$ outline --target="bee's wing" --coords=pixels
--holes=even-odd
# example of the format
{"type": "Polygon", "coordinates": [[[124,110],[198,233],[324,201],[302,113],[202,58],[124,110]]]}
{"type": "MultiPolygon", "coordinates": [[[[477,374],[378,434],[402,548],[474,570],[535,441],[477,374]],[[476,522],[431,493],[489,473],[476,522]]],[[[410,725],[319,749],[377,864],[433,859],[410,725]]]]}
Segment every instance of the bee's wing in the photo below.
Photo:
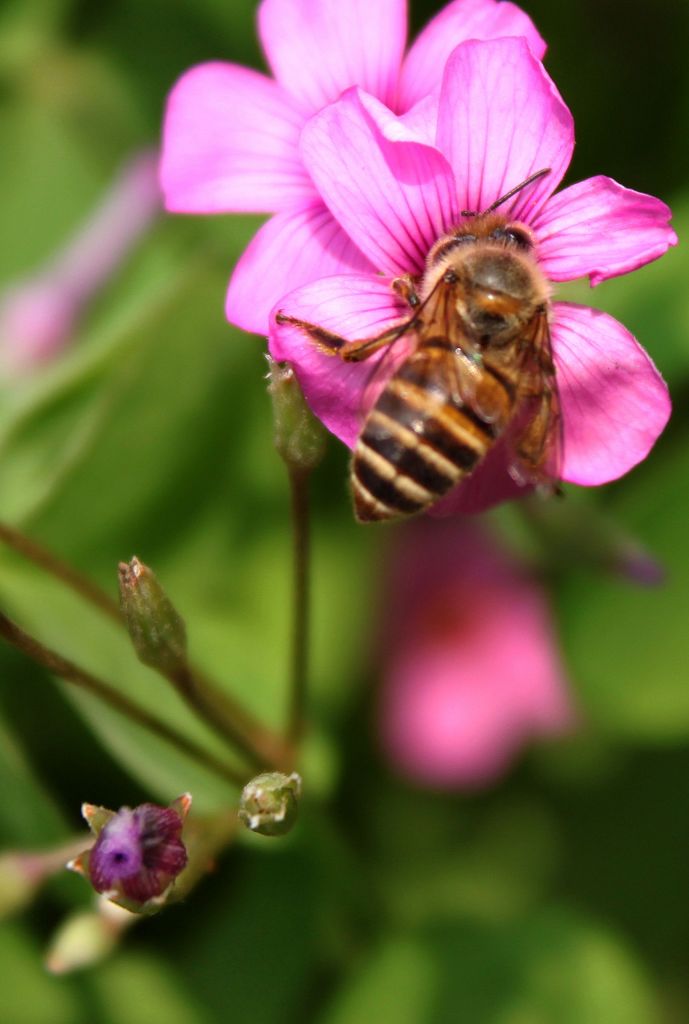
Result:
{"type": "Polygon", "coordinates": [[[544,309],[536,314],[525,332],[519,368],[515,408],[508,434],[508,441],[512,455],[509,472],[518,483],[533,485],[547,493],[556,490],[560,479],[563,459],[563,428],[560,401],[552,355],[550,331],[547,315],[544,309]]]}
{"type": "MultiPolygon", "coordinates": [[[[374,361],[362,393],[361,416],[362,424],[389,379],[393,376],[401,364],[417,348],[420,337],[435,334],[448,338],[457,318],[451,315],[452,288],[440,279],[423,303],[390,331],[398,331],[386,346],[382,356],[374,361]]],[[[458,380],[454,383],[449,380],[445,382],[450,391],[443,401],[451,401],[455,394],[457,403],[461,404],[458,380]]],[[[444,385],[439,381],[440,392],[444,385]]],[[[463,344],[468,345],[468,340],[463,344]]]]}
{"type": "MultiPolygon", "coordinates": [[[[421,332],[425,338],[436,338],[446,345],[450,356],[443,364],[442,381],[437,381],[439,394],[445,391],[444,401],[458,407],[469,406],[481,414],[479,408],[482,391],[483,373],[479,351],[462,329],[460,320],[455,311],[455,294],[458,284],[447,284],[441,279],[436,286],[428,304],[421,332]]],[[[486,401],[486,422],[494,421],[490,403],[486,401]]]]}

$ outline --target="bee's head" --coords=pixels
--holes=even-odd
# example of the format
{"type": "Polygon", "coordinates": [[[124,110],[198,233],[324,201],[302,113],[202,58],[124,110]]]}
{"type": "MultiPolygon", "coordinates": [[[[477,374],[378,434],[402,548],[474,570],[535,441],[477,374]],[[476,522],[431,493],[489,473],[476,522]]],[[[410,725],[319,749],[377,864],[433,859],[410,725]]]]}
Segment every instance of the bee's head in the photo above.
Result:
{"type": "Polygon", "coordinates": [[[450,266],[463,262],[469,252],[477,248],[494,247],[527,254],[533,253],[535,242],[529,227],[519,222],[512,222],[499,215],[491,214],[470,216],[437,241],[430,251],[427,260],[427,270],[431,272],[442,264],[450,266]]]}
{"type": "Polygon", "coordinates": [[[468,218],[435,245],[429,256],[425,285],[428,290],[442,282],[453,289],[456,310],[466,331],[482,346],[506,344],[534,314],[536,307],[548,299],[548,288],[533,256],[534,240],[530,230],[520,222],[512,222],[496,214],[485,214],[468,218]]]}

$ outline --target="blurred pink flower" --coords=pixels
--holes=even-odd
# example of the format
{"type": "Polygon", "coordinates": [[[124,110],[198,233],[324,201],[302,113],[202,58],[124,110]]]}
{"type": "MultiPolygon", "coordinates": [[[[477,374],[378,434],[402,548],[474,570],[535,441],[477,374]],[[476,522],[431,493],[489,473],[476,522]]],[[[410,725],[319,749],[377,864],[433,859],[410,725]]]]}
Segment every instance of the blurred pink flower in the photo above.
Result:
{"type": "Polygon", "coordinates": [[[263,0],[258,11],[258,34],[274,79],[234,64],[216,62],[199,65],[183,75],[170,94],[164,123],[161,179],[167,210],[201,214],[239,212],[276,213],[258,232],[239,261],[230,282],[226,306],[228,320],[247,330],[267,335],[270,310],[284,293],[309,281],[332,274],[375,271],[375,259],[362,251],[329,211],[303,163],[299,145],[301,131],[308,119],[352,86],[358,86],[398,113],[414,110],[439,87],[445,61],[458,42],[509,35],[525,37],[535,56],[542,57],[546,46],[528,16],[512,3],[493,0],[453,0],[430,22],[404,56],[407,27],[407,0],[263,0]]]}
{"type": "Polygon", "coordinates": [[[161,209],[157,170],[158,156],[154,151],[145,151],[126,162],[99,204],[73,238],[34,276],[11,285],[0,294],[0,369],[11,375],[50,359],[69,342],[84,306],[115,271],[161,209]]]}
{"type": "Polygon", "coordinates": [[[556,647],[546,596],[537,582],[496,544],[490,535],[470,522],[420,520],[405,526],[399,538],[387,588],[384,683],[380,703],[380,728],[384,749],[395,768],[408,778],[426,785],[445,788],[485,786],[504,772],[527,741],[538,736],[557,735],[572,729],[577,721],[556,647]]]}
{"type": "MultiPolygon", "coordinates": [[[[590,178],[553,195],[571,161],[574,139],[572,116],[546,72],[522,39],[506,38],[483,42],[469,41],[458,46],[447,61],[439,95],[427,98],[407,117],[396,118],[378,101],[354,88],[310,119],[301,136],[301,152],[305,166],[324,201],[350,239],[378,272],[323,277],[284,296],[275,308],[350,339],[374,335],[408,315],[390,286],[391,279],[406,273],[420,276],[433,243],[461,220],[461,210],[481,211],[536,171],[550,167],[550,174],[535,181],[503,206],[506,215],[529,226],[535,239],[537,261],[547,280],[558,282],[588,275],[592,284],[641,266],[663,254],[676,240],[667,206],[656,198],[626,189],[608,177],[590,178]]],[[[646,456],[668,420],[670,405],[666,385],[646,353],[620,323],[603,313],[567,302],[552,303],[551,332],[563,415],[564,449],[563,480],[594,486],[620,477],[646,456]]],[[[318,350],[302,330],[288,324],[278,325],[272,317],[270,347],[274,359],[290,361],[313,410],[346,445],[353,446],[359,432],[365,391],[377,357],[360,364],[345,364],[318,350]]],[[[470,477],[435,507],[440,513],[476,511],[521,491],[507,473],[503,447],[498,443],[470,477]]],[[[388,377],[405,355],[401,344],[386,363],[388,377]]]]}

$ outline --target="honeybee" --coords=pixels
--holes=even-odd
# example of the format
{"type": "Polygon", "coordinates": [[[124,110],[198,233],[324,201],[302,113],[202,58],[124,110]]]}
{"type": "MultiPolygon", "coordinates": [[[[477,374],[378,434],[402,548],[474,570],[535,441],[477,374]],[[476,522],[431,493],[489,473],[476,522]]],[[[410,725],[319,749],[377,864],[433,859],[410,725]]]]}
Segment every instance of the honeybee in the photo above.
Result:
{"type": "Polygon", "coordinates": [[[463,221],[431,247],[422,276],[398,278],[392,285],[411,309],[408,318],[377,336],[350,341],[280,311],[276,320],[302,329],[320,349],[347,362],[360,362],[406,335],[411,344],[410,353],[389,380],[364,418],[351,461],[351,483],[356,518],[361,522],[398,519],[427,510],[475,469],[499,438],[504,440],[509,454],[509,470],[514,479],[549,493],[557,489],[561,455],[561,417],[549,331],[549,287],[534,258],[534,239],[528,227],[495,212],[499,206],[550,170],[539,171],[480,213],[463,212],[463,221]]]}

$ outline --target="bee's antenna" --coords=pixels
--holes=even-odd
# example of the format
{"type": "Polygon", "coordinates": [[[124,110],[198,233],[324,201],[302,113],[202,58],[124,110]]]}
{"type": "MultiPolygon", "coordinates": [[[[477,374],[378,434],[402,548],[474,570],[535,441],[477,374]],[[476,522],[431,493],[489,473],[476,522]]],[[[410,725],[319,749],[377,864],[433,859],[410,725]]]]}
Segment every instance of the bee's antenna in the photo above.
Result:
{"type": "Polygon", "coordinates": [[[461,211],[462,216],[469,217],[481,216],[492,212],[523,189],[537,180],[551,173],[551,168],[544,168],[534,173],[499,199],[493,203],[481,214],[475,211],[461,211]]]}

